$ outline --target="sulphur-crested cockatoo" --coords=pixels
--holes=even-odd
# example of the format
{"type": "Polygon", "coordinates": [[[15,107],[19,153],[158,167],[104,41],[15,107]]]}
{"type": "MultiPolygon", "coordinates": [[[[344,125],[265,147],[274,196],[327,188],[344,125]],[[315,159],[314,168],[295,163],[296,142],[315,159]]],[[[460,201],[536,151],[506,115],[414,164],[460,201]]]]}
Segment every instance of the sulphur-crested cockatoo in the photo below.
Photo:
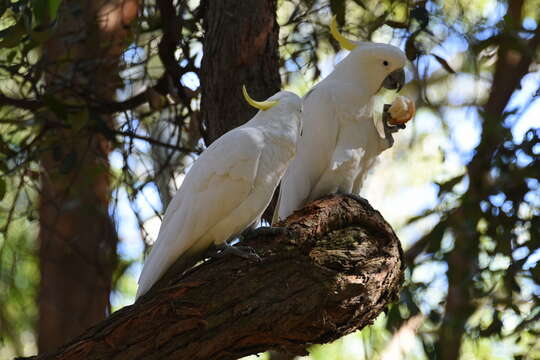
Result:
{"type": "MultiPolygon", "coordinates": [[[[285,218],[306,203],[331,193],[351,193],[358,194],[366,172],[380,153],[392,145],[393,140],[391,134],[404,125],[390,126],[384,121],[385,139],[379,135],[373,117],[372,109],[374,96],[382,87],[400,90],[405,80],[404,67],[406,63],[406,56],[399,48],[385,44],[366,42],[356,42],[346,39],[338,32],[334,18],[331,25],[331,33],[341,46],[351,52],[335,67],[333,72],[320,82],[304,97],[302,114],[303,132],[298,144],[297,154],[287,171],[281,183],[279,199],[273,222],[285,218]]],[[[400,111],[394,111],[396,115],[413,117],[408,109],[398,106],[400,111]]],[[[393,124],[402,124],[404,119],[398,119],[393,124]]],[[[413,105],[406,101],[404,106],[413,105]]]]}
{"type": "Polygon", "coordinates": [[[146,293],[166,272],[178,274],[192,266],[203,257],[207,249],[213,245],[226,245],[228,240],[239,234],[258,219],[268,205],[277,186],[294,155],[301,128],[301,99],[291,92],[283,91],[277,93],[265,101],[259,102],[250,98],[244,88],[244,96],[249,103],[260,110],[252,119],[243,125],[228,132],[211,144],[193,164],[167,209],[156,241],[145,263],[138,283],[137,298],[146,293]]]}

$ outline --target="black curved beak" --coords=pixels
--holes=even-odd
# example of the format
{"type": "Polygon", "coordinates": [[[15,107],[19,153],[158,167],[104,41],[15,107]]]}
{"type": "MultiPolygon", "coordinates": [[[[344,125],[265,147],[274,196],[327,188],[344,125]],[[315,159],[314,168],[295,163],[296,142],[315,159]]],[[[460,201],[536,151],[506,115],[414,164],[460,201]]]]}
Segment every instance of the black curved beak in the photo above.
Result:
{"type": "Polygon", "coordinates": [[[382,84],[383,87],[387,89],[393,90],[397,90],[398,93],[404,85],[405,83],[405,72],[403,68],[400,69],[396,70],[389,74],[384,80],[382,84]]]}

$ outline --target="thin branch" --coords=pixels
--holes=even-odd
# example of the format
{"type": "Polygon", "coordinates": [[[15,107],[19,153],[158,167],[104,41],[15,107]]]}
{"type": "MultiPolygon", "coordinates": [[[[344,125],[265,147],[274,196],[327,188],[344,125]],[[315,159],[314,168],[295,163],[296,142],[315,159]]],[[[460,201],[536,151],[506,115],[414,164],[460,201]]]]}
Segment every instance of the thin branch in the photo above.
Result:
{"type": "Polygon", "coordinates": [[[43,102],[39,100],[33,99],[21,99],[11,98],[6,96],[0,92],[0,105],[7,105],[16,107],[22,109],[34,111],[44,106],[43,102]]]}
{"type": "Polygon", "coordinates": [[[141,140],[145,141],[151,144],[160,146],[174,150],[180,151],[186,153],[194,153],[198,154],[203,151],[199,149],[191,149],[171,144],[162,142],[153,138],[137,134],[131,131],[123,131],[110,129],[111,133],[118,135],[141,140]]]}

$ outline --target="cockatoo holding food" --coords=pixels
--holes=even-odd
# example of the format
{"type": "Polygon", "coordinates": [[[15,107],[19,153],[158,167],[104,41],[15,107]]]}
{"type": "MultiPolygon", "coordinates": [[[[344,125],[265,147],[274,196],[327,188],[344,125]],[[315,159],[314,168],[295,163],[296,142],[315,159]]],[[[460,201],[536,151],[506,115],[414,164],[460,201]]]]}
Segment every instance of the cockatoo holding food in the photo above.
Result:
{"type": "Polygon", "coordinates": [[[404,53],[397,47],[385,44],[366,42],[356,42],[346,39],[337,30],[335,17],[331,25],[331,33],[341,46],[351,52],[335,67],[334,71],[319,83],[304,97],[302,114],[303,124],[303,132],[298,144],[297,154],[282,180],[278,204],[273,222],[285,218],[308,202],[332,193],[358,194],[366,174],[378,155],[393,144],[392,133],[403,127],[405,122],[411,119],[414,113],[414,102],[402,96],[395,100],[389,111],[390,119],[383,120],[385,133],[385,138],[380,136],[373,120],[373,100],[375,95],[382,87],[399,90],[404,85],[405,77],[404,68],[407,59],[404,53]]]}
{"type": "Polygon", "coordinates": [[[233,238],[259,219],[265,209],[268,205],[278,184],[295,154],[297,141],[301,130],[301,99],[295,94],[285,91],[280,91],[262,103],[251,99],[244,88],[244,95],[249,104],[261,110],[249,122],[228,132],[211,144],[194,163],[167,209],[157,239],[145,263],[139,279],[137,298],[146,293],[167,272],[180,273],[196,263],[211,245],[227,246],[227,240],[233,238]]]}

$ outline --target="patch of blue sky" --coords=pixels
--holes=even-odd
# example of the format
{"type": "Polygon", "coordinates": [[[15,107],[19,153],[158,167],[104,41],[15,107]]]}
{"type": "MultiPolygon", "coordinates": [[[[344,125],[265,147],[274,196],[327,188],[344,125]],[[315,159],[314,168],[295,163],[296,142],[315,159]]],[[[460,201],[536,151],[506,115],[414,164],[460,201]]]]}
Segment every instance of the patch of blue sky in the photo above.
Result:
{"type": "Polygon", "coordinates": [[[488,27],[495,27],[503,18],[507,12],[507,4],[497,1],[488,1],[484,7],[482,16],[487,19],[484,25],[488,27]]]}
{"type": "MultiPolygon", "coordinates": [[[[147,141],[140,139],[135,139],[137,138],[133,139],[134,148],[143,153],[149,152],[151,148],[151,146],[147,141]]],[[[137,134],[143,136],[147,136],[149,135],[145,133],[147,132],[140,132],[137,134]]]]}
{"type": "Polygon", "coordinates": [[[134,44],[133,44],[129,46],[127,50],[123,52],[122,57],[123,62],[124,62],[129,65],[139,63],[145,60],[146,58],[146,54],[145,49],[141,47],[134,44]]]}
{"type": "Polygon", "coordinates": [[[517,164],[520,167],[525,167],[529,165],[534,161],[533,157],[529,156],[530,155],[525,154],[525,152],[521,150],[517,150],[516,152],[517,164]]]}
{"type": "Polygon", "coordinates": [[[302,70],[306,63],[305,59],[301,56],[299,56],[294,59],[296,60],[290,59],[286,60],[284,63],[285,69],[290,72],[297,72],[302,70]]]}
{"type": "Polygon", "coordinates": [[[187,72],[182,76],[181,80],[181,84],[191,89],[191,90],[195,90],[200,87],[200,81],[198,76],[193,72],[187,72]]]}
{"type": "Polygon", "coordinates": [[[438,204],[437,200],[438,186],[432,183],[427,183],[421,186],[415,186],[407,187],[406,191],[398,192],[392,202],[393,203],[396,201],[404,206],[410,214],[415,214],[434,207],[438,204]]]}
{"type": "Polygon", "coordinates": [[[414,128],[417,133],[433,134],[435,131],[439,132],[441,128],[440,123],[440,119],[432,110],[425,108],[420,108],[417,112],[415,117],[412,121],[410,125],[408,123],[407,126],[415,127],[414,128]]]}
{"type": "Polygon", "coordinates": [[[478,40],[481,41],[485,40],[492,37],[501,31],[498,28],[494,27],[486,27],[483,29],[475,32],[473,36],[478,40]]]}
{"type": "Polygon", "coordinates": [[[512,255],[513,259],[517,261],[521,260],[528,256],[530,253],[530,249],[524,245],[513,250],[512,255]]]}
{"type": "Polygon", "coordinates": [[[523,298],[527,299],[532,300],[533,295],[535,296],[539,296],[540,294],[540,286],[536,284],[537,283],[533,280],[529,278],[523,277],[518,277],[518,283],[520,286],[521,290],[520,294],[523,298]]]}
{"type": "MultiPolygon", "coordinates": [[[[446,60],[451,67],[458,69],[455,65],[461,62],[459,54],[467,50],[468,45],[466,41],[457,35],[451,34],[440,44],[436,45],[431,49],[431,53],[439,56],[446,60]]],[[[428,78],[432,76],[434,73],[442,71],[446,72],[442,65],[433,56],[427,55],[421,56],[414,62],[419,74],[428,78]]]]}
{"type": "MultiPolygon", "coordinates": [[[[469,46],[468,42],[463,37],[458,34],[454,33],[450,33],[446,39],[442,43],[435,46],[431,49],[431,53],[433,53],[443,57],[452,57],[459,53],[467,50],[469,46]]],[[[441,26],[441,32],[448,28],[445,25],[441,26]]]]}
{"type": "Polygon", "coordinates": [[[492,205],[494,206],[501,207],[504,203],[506,200],[506,195],[503,193],[499,193],[497,194],[496,194],[489,196],[489,199],[492,205]]]}
{"type": "Polygon", "coordinates": [[[427,288],[423,292],[419,304],[422,311],[425,314],[429,313],[433,308],[438,307],[440,303],[444,298],[447,292],[448,286],[447,279],[445,275],[448,270],[448,266],[446,262],[438,261],[428,261],[416,266],[411,277],[411,282],[427,284],[427,288]]]}
{"type": "Polygon", "coordinates": [[[531,205],[533,207],[540,207],[540,190],[539,181],[536,179],[529,178],[528,180],[527,178],[527,185],[531,191],[526,194],[525,197],[525,201],[531,205]]]}
{"type": "MultiPolygon", "coordinates": [[[[540,261],[540,249],[536,249],[529,255],[523,267],[525,270],[529,270],[538,266],[538,262],[540,261]]],[[[540,290],[538,293],[540,294],[540,290]]]]}
{"type": "Polygon", "coordinates": [[[446,108],[442,111],[450,132],[450,140],[453,145],[453,150],[459,157],[462,164],[468,163],[473,156],[473,152],[479,143],[481,132],[481,127],[479,117],[475,107],[462,106],[464,107],[446,108]]]}
{"type": "Polygon", "coordinates": [[[507,118],[506,124],[512,128],[512,133],[514,140],[518,143],[522,141],[526,132],[532,128],[540,128],[540,97],[534,96],[540,87],[540,72],[536,72],[528,74],[524,77],[521,83],[521,89],[515,92],[511,98],[506,109],[511,110],[516,108],[519,109],[525,108],[521,111],[518,111],[517,115],[512,115],[507,118]]]}
{"type": "Polygon", "coordinates": [[[124,159],[120,151],[118,150],[114,150],[109,154],[108,159],[109,157],[109,163],[113,169],[120,169],[123,167],[124,163],[124,159]]]}
{"type": "Polygon", "coordinates": [[[156,216],[156,212],[158,213],[162,213],[162,205],[157,187],[156,187],[155,183],[151,182],[144,186],[141,192],[137,195],[135,199],[135,203],[140,215],[143,219],[147,219],[156,216]]]}
{"type": "Polygon", "coordinates": [[[525,17],[522,23],[523,27],[528,30],[535,30],[538,25],[536,20],[530,17],[525,17]]]}
{"type": "Polygon", "coordinates": [[[124,189],[119,189],[117,192],[118,200],[114,215],[116,220],[118,236],[120,240],[117,251],[120,256],[125,259],[136,259],[140,258],[144,248],[137,220],[130,205],[130,202],[124,189]]]}
{"type": "MultiPolygon", "coordinates": [[[[432,214],[412,223],[414,224],[407,225],[402,227],[397,230],[397,234],[404,248],[406,249],[416,242],[422,236],[431,230],[435,225],[439,223],[441,217],[437,214],[432,214]]],[[[428,201],[432,199],[426,197],[428,201]]],[[[426,209],[430,208],[427,204],[426,209]]],[[[419,210],[416,214],[420,213],[419,210]]]]}

